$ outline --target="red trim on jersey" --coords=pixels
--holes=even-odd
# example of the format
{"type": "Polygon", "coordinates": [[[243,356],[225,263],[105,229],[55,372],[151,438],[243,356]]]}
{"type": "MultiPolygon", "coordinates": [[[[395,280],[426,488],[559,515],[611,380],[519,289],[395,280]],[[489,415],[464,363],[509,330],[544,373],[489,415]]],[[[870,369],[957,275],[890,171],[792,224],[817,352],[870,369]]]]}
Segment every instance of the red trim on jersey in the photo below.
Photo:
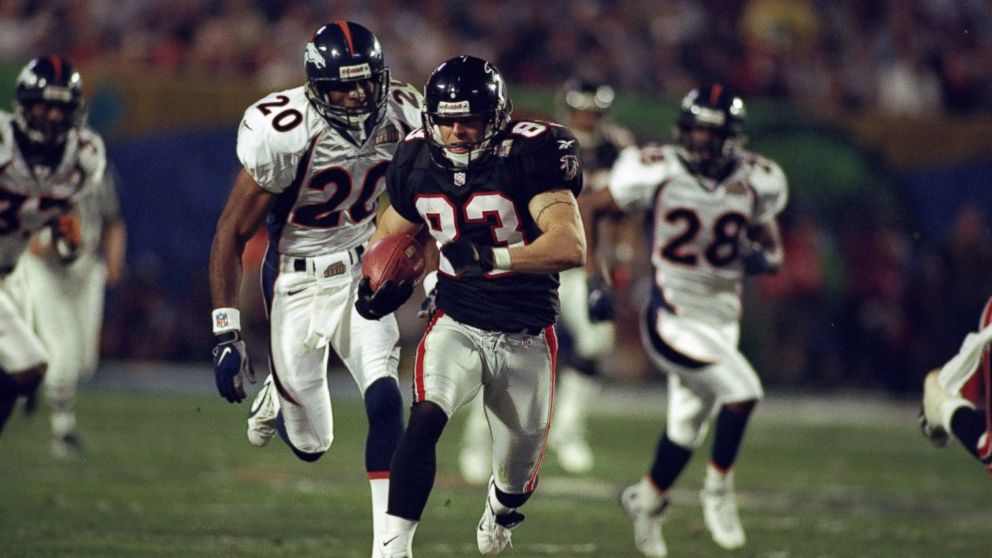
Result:
{"type": "Polygon", "coordinates": [[[550,398],[547,425],[544,435],[541,452],[539,456],[533,472],[529,480],[525,486],[525,492],[532,492],[536,487],[538,476],[546,451],[548,438],[551,426],[554,407],[558,342],[554,325],[548,325],[544,329],[546,343],[548,347],[551,365],[550,398]]]}
{"type": "Polygon", "coordinates": [[[439,318],[444,315],[440,310],[436,310],[430,322],[426,328],[417,348],[415,364],[414,385],[414,394],[415,402],[425,401],[426,397],[423,374],[423,365],[425,354],[426,340],[439,318]]]}
{"type": "Polygon", "coordinates": [[[713,85],[711,90],[710,103],[712,105],[716,105],[723,91],[723,87],[721,83],[717,83],[713,85]]]}
{"type": "Polygon", "coordinates": [[[353,44],[352,37],[350,32],[350,28],[346,20],[338,20],[336,23],[342,31],[345,40],[347,44],[348,49],[351,56],[355,56],[355,50],[353,44]]]}
{"type": "Polygon", "coordinates": [[[373,480],[390,479],[390,471],[368,471],[367,474],[369,480],[373,480]]]}
{"type": "Polygon", "coordinates": [[[53,64],[53,68],[55,73],[55,81],[60,81],[62,76],[63,67],[63,63],[59,55],[54,55],[51,59],[53,64]]]}

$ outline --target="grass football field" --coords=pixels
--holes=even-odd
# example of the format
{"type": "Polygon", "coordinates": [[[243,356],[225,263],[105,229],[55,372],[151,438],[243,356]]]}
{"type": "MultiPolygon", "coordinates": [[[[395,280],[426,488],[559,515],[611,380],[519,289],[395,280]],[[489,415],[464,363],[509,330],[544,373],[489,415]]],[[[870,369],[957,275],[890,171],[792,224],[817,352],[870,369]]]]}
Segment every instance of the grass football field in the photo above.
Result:
{"type": "MultiPolygon", "coordinates": [[[[331,451],[315,464],[300,463],[278,439],[262,450],[249,446],[243,434],[247,403],[232,406],[205,390],[149,391],[99,386],[83,389],[77,410],[87,452],[81,459],[58,461],[50,455],[47,408],[28,419],[17,411],[0,438],[0,557],[367,557],[371,554],[368,488],[362,465],[365,424],[359,400],[352,394],[335,400],[336,440],[331,451]]],[[[877,421],[870,401],[859,408],[869,416],[850,421],[843,410],[826,413],[772,396],[767,409],[759,407],[742,451],[736,477],[748,542],[742,551],[726,552],[714,545],[704,527],[697,497],[707,453],[698,452],[676,488],[665,529],[671,557],[741,556],[771,558],[814,557],[992,557],[992,479],[957,446],[935,451],[918,433],[911,408],[878,402],[877,421]]],[[[648,466],[662,421],[662,404],[653,409],[631,405],[632,413],[612,412],[594,415],[590,430],[598,459],[593,474],[581,478],[564,475],[551,454],[545,461],[540,489],[525,509],[528,518],[514,533],[514,547],[503,554],[520,558],[561,556],[636,557],[632,531],[615,498],[621,488],[639,477],[648,466]]],[[[456,454],[463,416],[456,416],[439,448],[439,476],[414,543],[416,557],[478,556],[473,533],[482,509],[484,488],[465,484],[457,475],[456,454]]]]}

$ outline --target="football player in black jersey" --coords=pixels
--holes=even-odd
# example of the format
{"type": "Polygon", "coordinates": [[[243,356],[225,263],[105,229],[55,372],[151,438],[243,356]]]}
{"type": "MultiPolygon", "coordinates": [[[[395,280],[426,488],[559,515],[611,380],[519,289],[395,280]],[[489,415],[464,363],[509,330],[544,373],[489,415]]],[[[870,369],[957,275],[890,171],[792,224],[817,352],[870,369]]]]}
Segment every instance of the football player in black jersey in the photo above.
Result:
{"type": "MultiPolygon", "coordinates": [[[[524,519],[519,510],[535,489],[551,421],[557,341],[554,326],[558,311],[558,272],[584,264],[585,240],[576,200],[583,184],[576,139],[567,128],[551,122],[510,120],[511,105],[503,78],[491,63],[468,55],[447,60],[434,71],[425,88],[424,128],[407,136],[386,173],[391,207],[384,212],[370,243],[390,234],[415,234],[425,226],[440,248],[436,308],[417,350],[412,405],[407,433],[403,437],[392,462],[387,531],[380,550],[387,558],[410,557],[412,537],[429,496],[436,472],[436,445],[449,418],[482,390],[492,438],[494,476],[490,481],[483,515],[475,534],[481,554],[497,554],[510,543],[510,531],[524,519]]],[[[366,279],[360,287],[356,308],[371,319],[392,312],[410,296],[412,285],[387,281],[372,293],[366,279]]]]}

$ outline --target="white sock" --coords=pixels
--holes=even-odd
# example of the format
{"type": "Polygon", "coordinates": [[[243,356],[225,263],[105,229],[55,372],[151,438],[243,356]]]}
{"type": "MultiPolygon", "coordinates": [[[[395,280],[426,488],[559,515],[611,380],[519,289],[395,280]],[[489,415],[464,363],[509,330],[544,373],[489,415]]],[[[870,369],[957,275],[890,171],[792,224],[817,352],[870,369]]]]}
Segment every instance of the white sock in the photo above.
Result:
{"type": "Polygon", "coordinates": [[[373,531],[374,537],[373,541],[379,541],[386,530],[386,512],[388,504],[389,478],[369,478],[371,494],[373,531]]]}
{"type": "Polygon", "coordinates": [[[717,488],[733,483],[733,470],[731,469],[725,472],[719,470],[711,464],[707,466],[705,486],[717,488]]]}
{"type": "Polygon", "coordinates": [[[641,480],[638,486],[638,490],[641,501],[644,503],[644,508],[649,509],[657,508],[665,498],[665,494],[659,491],[647,474],[641,480]]]}

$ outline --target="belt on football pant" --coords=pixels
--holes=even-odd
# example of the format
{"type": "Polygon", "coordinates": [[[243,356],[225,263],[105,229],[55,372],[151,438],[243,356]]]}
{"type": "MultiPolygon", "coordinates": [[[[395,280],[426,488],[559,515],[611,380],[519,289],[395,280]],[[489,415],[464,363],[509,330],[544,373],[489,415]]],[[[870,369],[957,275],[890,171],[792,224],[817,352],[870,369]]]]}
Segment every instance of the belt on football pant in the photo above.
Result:
{"type": "Polygon", "coordinates": [[[365,247],[359,245],[349,250],[316,256],[304,257],[281,256],[280,269],[285,272],[303,272],[313,275],[321,275],[327,277],[341,273],[346,269],[360,262],[365,247]]]}

